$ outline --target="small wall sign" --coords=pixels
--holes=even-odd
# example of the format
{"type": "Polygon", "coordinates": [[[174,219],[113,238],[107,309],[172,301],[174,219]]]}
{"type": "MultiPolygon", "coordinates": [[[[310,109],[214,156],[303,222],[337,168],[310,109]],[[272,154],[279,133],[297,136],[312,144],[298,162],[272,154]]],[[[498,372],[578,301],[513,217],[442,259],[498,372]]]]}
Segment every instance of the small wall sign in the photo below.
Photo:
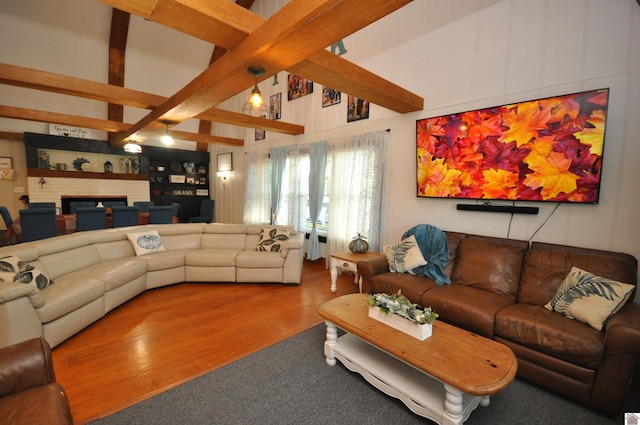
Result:
{"type": "Polygon", "coordinates": [[[93,130],[84,128],[68,126],[56,124],[49,124],[49,134],[59,136],[79,138],[86,139],[93,139],[93,130]]]}
{"type": "Polygon", "coordinates": [[[172,194],[175,196],[193,196],[196,194],[195,193],[194,189],[173,189],[172,194]]]}

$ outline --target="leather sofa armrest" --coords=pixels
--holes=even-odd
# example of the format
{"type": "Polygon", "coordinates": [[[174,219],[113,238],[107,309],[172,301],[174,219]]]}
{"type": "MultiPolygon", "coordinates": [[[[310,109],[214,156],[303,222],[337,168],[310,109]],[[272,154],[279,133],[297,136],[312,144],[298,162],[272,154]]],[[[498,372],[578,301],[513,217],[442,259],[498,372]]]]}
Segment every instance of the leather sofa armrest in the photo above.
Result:
{"type": "Polygon", "coordinates": [[[6,347],[0,348],[0,397],[55,382],[55,375],[52,360],[50,346],[43,338],[35,338],[6,347]]]}
{"type": "Polygon", "coordinates": [[[605,344],[603,356],[597,372],[591,398],[593,407],[600,411],[613,417],[619,414],[624,400],[628,393],[629,387],[637,362],[640,357],[640,305],[630,301],[622,309],[608,320],[605,330],[605,344]]]}
{"type": "Polygon", "coordinates": [[[371,293],[371,279],[376,275],[390,271],[386,257],[377,257],[375,258],[358,262],[357,268],[359,274],[362,279],[362,286],[361,293],[371,293]]]}

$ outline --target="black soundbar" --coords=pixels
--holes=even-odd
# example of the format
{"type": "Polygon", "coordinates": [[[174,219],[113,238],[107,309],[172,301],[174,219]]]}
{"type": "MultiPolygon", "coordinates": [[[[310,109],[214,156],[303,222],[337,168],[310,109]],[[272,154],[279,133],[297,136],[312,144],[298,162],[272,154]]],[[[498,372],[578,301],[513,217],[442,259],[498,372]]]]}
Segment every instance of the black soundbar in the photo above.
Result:
{"type": "Polygon", "coordinates": [[[462,204],[457,204],[457,210],[474,211],[497,212],[509,213],[516,214],[538,214],[540,208],[536,207],[508,206],[509,205],[484,205],[462,204]]]}

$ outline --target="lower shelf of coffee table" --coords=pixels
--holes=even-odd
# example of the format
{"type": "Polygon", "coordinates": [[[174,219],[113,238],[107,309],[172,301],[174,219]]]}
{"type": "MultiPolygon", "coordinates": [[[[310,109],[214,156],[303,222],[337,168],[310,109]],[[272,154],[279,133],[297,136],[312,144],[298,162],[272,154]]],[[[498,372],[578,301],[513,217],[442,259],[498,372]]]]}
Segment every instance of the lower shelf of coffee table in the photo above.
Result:
{"type": "Polygon", "coordinates": [[[461,409],[459,413],[461,421],[452,421],[445,413],[445,402],[447,398],[447,392],[443,383],[362,340],[351,334],[347,333],[337,338],[337,343],[331,346],[325,343],[325,350],[332,350],[335,357],[348,369],[361,375],[372,385],[389,396],[399,399],[413,412],[441,424],[449,424],[460,423],[467,420],[472,411],[478,406],[483,398],[462,393],[461,409]]]}

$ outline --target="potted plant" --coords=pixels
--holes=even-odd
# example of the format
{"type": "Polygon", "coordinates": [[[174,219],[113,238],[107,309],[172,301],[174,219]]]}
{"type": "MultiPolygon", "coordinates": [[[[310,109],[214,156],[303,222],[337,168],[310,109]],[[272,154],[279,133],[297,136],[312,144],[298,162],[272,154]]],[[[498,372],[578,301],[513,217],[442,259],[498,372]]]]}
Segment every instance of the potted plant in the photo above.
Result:
{"type": "Polygon", "coordinates": [[[401,294],[400,289],[396,294],[390,295],[382,293],[374,294],[367,294],[369,306],[369,317],[382,322],[414,337],[423,340],[432,335],[432,324],[438,318],[438,314],[429,307],[424,308],[412,302],[401,294]]]}

